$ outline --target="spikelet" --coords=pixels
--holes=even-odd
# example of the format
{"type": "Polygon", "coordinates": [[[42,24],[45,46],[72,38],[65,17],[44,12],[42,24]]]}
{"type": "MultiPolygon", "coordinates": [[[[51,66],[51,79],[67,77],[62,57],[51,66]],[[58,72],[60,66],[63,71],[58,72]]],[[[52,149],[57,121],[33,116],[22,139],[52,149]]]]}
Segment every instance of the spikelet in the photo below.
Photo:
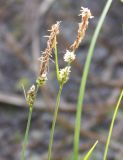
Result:
{"type": "Polygon", "coordinates": [[[56,37],[59,33],[59,30],[60,22],[55,23],[57,24],[52,25],[51,29],[47,31],[50,31],[50,35],[48,36],[46,37],[48,37],[47,46],[45,50],[43,52],[40,58],[39,59],[41,62],[39,74],[39,76],[37,80],[38,85],[41,85],[46,81],[47,77],[46,78],[47,74],[47,73],[49,62],[50,57],[52,57],[52,50],[54,47],[55,43],[57,43],[56,41],[56,37]]]}
{"type": "Polygon", "coordinates": [[[66,52],[63,58],[64,58],[64,61],[68,63],[69,64],[70,64],[74,61],[76,57],[75,53],[68,50],[66,50],[66,52]]]}
{"type": "Polygon", "coordinates": [[[27,103],[29,106],[30,107],[34,106],[32,105],[34,104],[36,91],[35,90],[35,85],[32,85],[28,92],[27,91],[26,99],[27,103]]]}
{"type": "Polygon", "coordinates": [[[66,66],[65,68],[61,69],[60,68],[59,75],[59,82],[62,84],[64,84],[68,81],[71,70],[71,66],[66,66]]]}
{"type": "Polygon", "coordinates": [[[79,24],[78,33],[76,38],[74,42],[70,47],[70,51],[75,52],[75,51],[79,46],[85,35],[85,32],[88,26],[89,20],[90,18],[94,18],[93,17],[91,14],[90,10],[87,8],[81,7],[80,13],[81,12],[79,16],[83,17],[82,18],[81,24],[80,22],[79,24]]]}

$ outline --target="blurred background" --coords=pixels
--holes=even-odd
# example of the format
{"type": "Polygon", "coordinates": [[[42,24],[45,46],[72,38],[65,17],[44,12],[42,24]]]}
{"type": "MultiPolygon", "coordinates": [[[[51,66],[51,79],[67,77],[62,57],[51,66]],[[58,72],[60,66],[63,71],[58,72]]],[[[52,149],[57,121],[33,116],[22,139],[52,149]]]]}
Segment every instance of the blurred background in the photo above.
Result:
{"type": "MultiPolygon", "coordinates": [[[[69,82],[64,87],[61,100],[60,109],[55,132],[55,139],[53,147],[53,154],[54,160],[63,160],[68,159],[72,152],[73,139],[76,104],[79,87],[84,64],[87,55],[89,44],[103,8],[105,4],[106,0],[53,0],[0,0],[0,160],[20,160],[21,147],[26,125],[28,110],[25,101],[22,88],[22,82],[27,90],[34,83],[39,69],[38,64],[38,58],[46,46],[47,39],[43,37],[48,34],[48,29],[57,21],[62,21],[58,41],[59,59],[60,67],[64,67],[63,56],[66,50],[72,43],[76,37],[78,26],[78,22],[80,22],[80,17],[78,17],[80,6],[88,7],[95,18],[90,21],[87,33],[77,52],[77,57],[72,66],[72,70],[69,82]]],[[[123,31],[122,27],[123,21],[123,4],[118,0],[113,2],[101,31],[96,47],[88,78],[86,92],[84,102],[84,107],[81,128],[81,132],[80,151],[81,155],[87,152],[87,151],[98,138],[99,142],[93,155],[93,160],[102,160],[105,143],[115,104],[123,85],[123,31]]],[[[41,89],[34,107],[35,107],[32,118],[32,122],[30,131],[28,148],[26,154],[28,160],[42,160],[47,159],[47,151],[52,120],[51,107],[53,110],[58,89],[58,86],[55,74],[55,64],[51,61],[50,63],[47,84],[41,89]]],[[[119,160],[123,159],[123,108],[122,105],[118,114],[113,133],[109,151],[109,160],[119,160]]]]}

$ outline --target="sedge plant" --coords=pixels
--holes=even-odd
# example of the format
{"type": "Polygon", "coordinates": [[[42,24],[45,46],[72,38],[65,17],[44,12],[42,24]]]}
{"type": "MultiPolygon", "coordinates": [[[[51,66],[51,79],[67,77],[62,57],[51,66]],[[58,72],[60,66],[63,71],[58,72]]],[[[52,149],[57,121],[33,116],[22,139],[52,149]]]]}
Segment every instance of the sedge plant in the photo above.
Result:
{"type": "Polygon", "coordinates": [[[80,87],[78,98],[77,106],[76,117],[75,126],[74,139],[73,156],[73,160],[78,160],[79,150],[79,140],[80,134],[81,118],[83,106],[83,103],[85,91],[87,80],[88,73],[89,71],[90,65],[94,51],[94,50],[98,36],[99,34],[104,21],[110,7],[112,2],[112,0],[108,0],[104,8],[98,23],[93,36],[91,42],[87,56],[87,57],[84,68],[82,77],[80,87]]]}
{"type": "MultiPolygon", "coordinates": [[[[65,54],[64,56],[64,60],[67,64],[65,68],[59,69],[58,59],[57,42],[57,35],[59,34],[59,30],[60,22],[55,23],[57,24],[52,25],[50,30],[50,35],[46,36],[48,37],[47,46],[46,48],[39,59],[41,62],[38,79],[37,77],[36,81],[36,85],[33,85],[25,95],[26,100],[29,107],[29,112],[27,124],[22,150],[22,155],[21,160],[25,160],[25,153],[27,146],[28,141],[29,131],[31,120],[33,109],[34,102],[39,88],[40,87],[45,84],[45,83],[47,79],[47,74],[49,63],[49,61],[52,56],[52,52],[54,49],[55,56],[56,76],[58,81],[59,87],[59,89],[56,100],[56,105],[54,109],[54,112],[52,124],[50,136],[48,151],[48,160],[51,160],[51,157],[53,142],[54,135],[56,122],[58,114],[60,102],[60,99],[63,87],[67,82],[68,81],[71,70],[71,65],[73,61],[74,61],[76,57],[75,52],[79,46],[85,35],[86,30],[88,26],[89,20],[92,16],[90,10],[87,8],[83,8],[83,6],[80,14],[81,18],[81,22],[79,24],[78,33],[76,38],[72,45],[67,49],[65,54]]],[[[74,137],[73,156],[73,160],[78,160],[79,152],[79,139],[80,135],[81,115],[82,113],[84,96],[89,69],[93,54],[96,42],[103,23],[107,13],[109,9],[112,2],[112,0],[108,0],[105,6],[93,36],[91,42],[87,57],[85,64],[81,82],[78,98],[77,107],[75,126],[74,137]]],[[[113,118],[109,133],[109,136],[107,142],[104,156],[104,160],[106,160],[107,153],[111,135],[114,123],[121,97],[116,108],[113,118]]],[[[86,155],[85,154],[84,160],[88,160],[90,157],[94,149],[98,142],[97,140],[95,143],[86,155]]]]}
{"type": "Polygon", "coordinates": [[[55,56],[56,72],[57,78],[59,85],[59,91],[57,97],[55,109],[53,119],[51,131],[50,138],[48,153],[48,160],[52,159],[51,158],[52,147],[54,134],[55,126],[58,114],[58,110],[59,106],[61,93],[64,85],[68,81],[70,72],[71,72],[71,65],[73,61],[74,61],[76,56],[75,53],[76,50],[79,46],[85,35],[85,32],[88,26],[88,22],[89,18],[93,18],[92,17],[90,10],[88,8],[84,8],[82,7],[80,11],[81,21],[79,24],[78,33],[76,38],[72,45],[67,49],[65,54],[64,56],[64,60],[67,64],[67,66],[62,69],[59,70],[58,58],[57,47],[57,41],[55,41],[55,48],[54,46],[55,56]]]}
{"type": "Polygon", "coordinates": [[[24,87],[25,86],[22,86],[23,88],[24,93],[26,102],[27,102],[28,108],[29,110],[27,123],[24,137],[22,148],[21,160],[25,160],[25,154],[27,147],[29,132],[30,127],[31,123],[32,116],[34,105],[34,104],[36,97],[39,87],[43,85],[46,79],[47,78],[42,77],[42,81],[40,81],[40,86],[38,82],[36,85],[32,85],[26,94],[24,87]]]}
{"type": "Polygon", "coordinates": [[[27,95],[24,88],[23,86],[23,88],[26,101],[29,109],[28,118],[26,129],[25,133],[24,138],[22,149],[22,151],[21,160],[25,160],[25,154],[27,145],[29,132],[31,120],[33,109],[34,102],[35,100],[36,90],[35,85],[32,85],[32,86],[27,93],[27,95]]]}
{"type": "Polygon", "coordinates": [[[47,42],[47,46],[45,50],[43,52],[40,58],[39,59],[41,62],[39,70],[39,74],[37,78],[35,84],[36,82],[36,85],[32,85],[32,86],[26,94],[24,87],[23,88],[25,97],[29,110],[28,119],[26,128],[24,138],[22,149],[22,151],[21,160],[25,160],[25,154],[27,147],[29,132],[31,121],[33,109],[33,107],[36,97],[39,87],[40,87],[45,84],[45,83],[47,79],[47,73],[49,61],[52,53],[52,49],[54,48],[54,43],[56,36],[59,32],[59,22],[51,26],[50,35],[48,36],[49,38],[47,42]]]}
{"type": "Polygon", "coordinates": [[[62,69],[59,70],[58,57],[57,46],[57,42],[55,38],[55,44],[54,42],[55,46],[54,47],[55,59],[56,73],[57,81],[58,79],[59,89],[56,100],[56,104],[54,112],[52,124],[50,136],[48,151],[48,160],[52,159],[51,158],[52,149],[54,134],[56,122],[58,114],[59,107],[60,103],[60,99],[62,91],[64,84],[66,84],[69,78],[70,70],[70,64],[73,59],[70,62],[69,60],[67,66],[62,69]]]}

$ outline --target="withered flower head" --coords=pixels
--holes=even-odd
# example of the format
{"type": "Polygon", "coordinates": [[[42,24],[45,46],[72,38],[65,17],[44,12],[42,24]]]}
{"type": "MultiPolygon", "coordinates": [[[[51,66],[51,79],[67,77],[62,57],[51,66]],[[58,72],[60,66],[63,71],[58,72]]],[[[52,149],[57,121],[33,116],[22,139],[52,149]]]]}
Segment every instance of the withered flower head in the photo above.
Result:
{"type": "MultiPolygon", "coordinates": [[[[44,74],[45,76],[45,80],[47,79],[46,76],[48,68],[49,62],[50,57],[52,57],[52,50],[57,42],[56,40],[56,36],[59,34],[59,30],[60,22],[55,23],[57,24],[52,25],[50,30],[47,31],[50,31],[50,35],[46,37],[48,37],[47,46],[45,50],[43,52],[40,58],[39,59],[41,62],[39,75],[38,79],[39,81],[37,82],[42,82],[42,78],[44,81],[44,74]]],[[[41,84],[43,83],[39,84],[39,85],[43,85],[41,84]]]]}
{"type": "Polygon", "coordinates": [[[90,18],[94,18],[93,17],[89,9],[87,8],[81,7],[80,13],[81,12],[79,16],[83,17],[82,18],[82,20],[79,24],[78,33],[76,38],[74,42],[70,47],[70,50],[74,52],[75,52],[75,51],[79,46],[85,35],[85,32],[88,26],[89,20],[90,18]]]}
{"type": "Polygon", "coordinates": [[[32,85],[28,92],[27,93],[26,97],[27,103],[29,106],[30,107],[32,107],[34,103],[35,97],[35,93],[36,95],[35,90],[35,85],[32,85]]]}

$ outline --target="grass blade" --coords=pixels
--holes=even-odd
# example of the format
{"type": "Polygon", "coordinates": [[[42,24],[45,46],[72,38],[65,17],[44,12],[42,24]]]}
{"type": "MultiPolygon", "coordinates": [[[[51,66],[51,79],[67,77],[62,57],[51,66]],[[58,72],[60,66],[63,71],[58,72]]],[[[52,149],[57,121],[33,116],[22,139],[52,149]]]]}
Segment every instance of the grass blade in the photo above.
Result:
{"type": "Polygon", "coordinates": [[[111,138],[112,132],[114,125],[114,124],[117,114],[121,100],[123,96],[123,89],[121,93],[118,101],[115,109],[111,123],[108,136],[105,149],[104,154],[103,160],[106,160],[107,158],[107,156],[109,145],[111,138]]]}
{"type": "Polygon", "coordinates": [[[89,160],[90,157],[93,152],[93,151],[98,143],[98,140],[97,140],[92,147],[88,152],[84,158],[84,160],[89,160]]]}

